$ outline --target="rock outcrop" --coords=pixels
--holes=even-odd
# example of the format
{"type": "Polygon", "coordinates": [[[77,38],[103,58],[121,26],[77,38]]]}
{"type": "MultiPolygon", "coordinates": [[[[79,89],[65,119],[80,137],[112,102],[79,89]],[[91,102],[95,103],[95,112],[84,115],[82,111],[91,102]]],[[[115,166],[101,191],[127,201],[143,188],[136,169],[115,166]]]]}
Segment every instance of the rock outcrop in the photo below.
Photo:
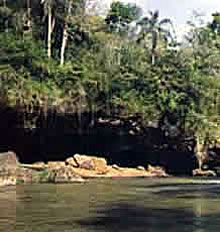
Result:
{"type": "Polygon", "coordinates": [[[96,157],[94,156],[90,156],[75,154],[73,157],[73,158],[76,163],[78,168],[86,169],[88,170],[92,170],[96,172],[98,173],[96,174],[103,174],[107,173],[108,168],[107,163],[107,161],[103,158],[96,157]]]}
{"type": "Polygon", "coordinates": [[[0,156],[0,186],[12,185],[16,185],[16,175],[17,163],[18,163],[16,155],[14,152],[8,151],[10,152],[1,153],[0,156]]]}
{"type": "Polygon", "coordinates": [[[71,166],[75,173],[84,178],[94,178],[98,177],[105,178],[128,177],[167,177],[168,175],[163,168],[150,166],[146,170],[143,166],[139,166],[136,168],[127,168],[121,167],[115,164],[111,166],[107,165],[107,161],[103,158],[96,157],[94,156],[90,156],[75,154],[74,156],[69,158],[65,161],[68,166],[71,166]]]}
{"type": "Polygon", "coordinates": [[[164,177],[168,176],[163,169],[164,168],[158,167],[148,166],[148,169],[145,169],[145,167],[139,166],[136,168],[127,168],[121,167],[117,165],[107,165],[107,161],[103,158],[93,156],[89,156],[76,154],[65,161],[51,161],[46,164],[42,162],[31,164],[23,164],[19,163],[14,152],[0,153],[0,186],[11,185],[16,185],[16,183],[49,183],[47,182],[56,183],[80,183],[85,181],[85,178],[95,178],[99,177],[104,178],[131,177],[164,177]]]}

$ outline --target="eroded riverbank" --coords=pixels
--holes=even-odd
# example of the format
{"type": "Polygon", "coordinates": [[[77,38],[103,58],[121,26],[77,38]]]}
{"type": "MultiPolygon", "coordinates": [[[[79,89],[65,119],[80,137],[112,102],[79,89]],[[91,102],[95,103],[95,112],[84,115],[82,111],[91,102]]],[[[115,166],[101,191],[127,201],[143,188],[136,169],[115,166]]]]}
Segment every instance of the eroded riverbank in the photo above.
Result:
{"type": "Polygon", "coordinates": [[[17,170],[17,183],[40,183],[45,182],[60,183],[64,183],[83,182],[87,179],[92,178],[119,178],[123,177],[127,178],[132,177],[168,177],[169,175],[160,167],[153,167],[149,165],[147,169],[141,166],[134,168],[123,168],[116,165],[108,165],[106,159],[92,156],[87,156],[77,154],[73,156],[66,159],[65,161],[49,162],[46,164],[42,162],[40,163],[36,163],[31,165],[19,164],[17,170]]]}
{"type": "Polygon", "coordinates": [[[89,178],[97,178],[140,177],[166,177],[169,175],[160,167],[156,167],[148,166],[147,170],[144,167],[140,166],[136,168],[123,168],[116,165],[108,165],[106,160],[104,158],[100,158],[93,156],[88,156],[76,154],[74,156],[70,157],[64,161],[50,162],[46,164],[42,162],[35,163],[30,165],[24,164],[19,163],[14,152],[1,153],[0,180],[1,186],[10,185],[15,185],[21,183],[64,183],[83,182],[89,178]]]}
{"type": "MultiPolygon", "coordinates": [[[[0,181],[1,186],[10,185],[14,185],[24,183],[78,183],[85,182],[85,180],[93,178],[116,178],[147,177],[169,177],[169,176],[162,167],[148,165],[147,167],[139,166],[135,168],[131,168],[121,167],[115,164],[113,165],[108,165],[106,160],[103,158],[93,156],[89,156],[76,154],[68,158],[64,161],[51,161],[47,163],[40,162],[32,164],[23,164],[19,163],[14,152],[10,152],[1,154],[1,160],[0,181]]],[[[215,172],[211,170],[200,170],[196,169],[197,175],[210,176],[216,176],[215,172]]]]}

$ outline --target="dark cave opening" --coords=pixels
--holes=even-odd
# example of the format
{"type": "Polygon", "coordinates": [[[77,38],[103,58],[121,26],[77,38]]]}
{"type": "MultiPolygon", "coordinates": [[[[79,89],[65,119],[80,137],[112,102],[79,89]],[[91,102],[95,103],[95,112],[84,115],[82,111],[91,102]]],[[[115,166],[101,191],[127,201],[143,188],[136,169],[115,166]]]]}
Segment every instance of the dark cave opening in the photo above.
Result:
{"type": "Polygon", "coordinates": [[[0,152],[4,152],[10,150],[16,153],[20,162],[29,164],[40,161],[47,163],[49,161],[61,161],[77,153],[80,154],[91,155],[106,158],[108,164],[116,164],[123,167],[149,166],[147,164],[163,166],[168,173],[179,175],[190,175],[192,171],[197,165],[195,158],[192,152],[186,151],[180,151],[171,147],[159,148],[165,141],[159,129],[152,128],[148,128],[148,134],[139,136],[129,133],[129,128],[122,127],[119,125],[110,126],[110,124],[96,122],[92,127],[89,127],[89,121],[88,116],[84,116],[84,126],[79,129],[79,125],[77,123],[77,119],[75,115],[58,115],[55,123],[47,127],[41,121],[36,129],[29,130],[18,126],[21,122],[18,114],[10,109],[5,109],[0,111],[0,127],[1,131],[0,138],[0,152]]]}

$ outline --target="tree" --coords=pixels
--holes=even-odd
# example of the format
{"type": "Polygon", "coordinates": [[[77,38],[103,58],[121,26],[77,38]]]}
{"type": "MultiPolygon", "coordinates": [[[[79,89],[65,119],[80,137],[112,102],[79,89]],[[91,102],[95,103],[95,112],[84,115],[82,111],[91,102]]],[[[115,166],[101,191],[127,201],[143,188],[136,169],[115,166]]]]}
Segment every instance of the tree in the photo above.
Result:
{"type": "Polygon", "coordinates": [[[27,15],[27,23],[26,24],[27,30],[31,30],[31,4],[30,0],[28,0],[26,1],[27,15]]]}
{"type": "Polygon", "coordinates": [[[3,6],[0,6],[0,31],[7,31],[8,33],[9,28],[13,13],[11,9],[6,6],[6,2],[5,1],[3,6]]]}
{"type": "Polygon", "coordinates": [[[141,31],[138,36],[137,42],[141,42],[141,41],[146,39],[149,34],[151,35],[151,61],[153,66],[155,63],[155,51],[157,47],[158,43],[158,40],[162,39],[163,40],[167,43],[169,39],[173,39],[173,37],[171,31],[164,26],[168,25],[171,26],[172,30],[173,28],[172,23],[170,19],[164,18],[166,19],[159,20],[159,11],[155,11],[155,12],[150,11],[150,16],[148,16],[144,17],[137,22],[138,23],[136,24],[141,26],[141,31]]]}
{"type": "Polygon", "coordinates": [[[64,63],[64,57],[68,39],[70,37],[75,38],[77,34],[77,30],[83,34],[85,35],[85,31],[83,29],[83,25],[86,20],[85,9],[85,4],[84,0],[78,0],[72,1],[74,0],[70,0],[63,2],[64,6],[63,14],[61,15],[62,21],[61,19],[63,31],[62,34],[62,39],[60,53],[60,65],[62,66],[64,63]]]}
{"type": "Polygon", "coordinates": [[[215,143],[217,140],[217,134],[219,130],[219,114],[220,106],[219,102],[220,82],[219,78],[220,76],[220,63],[218,35],[210,24],[203,26],[199,25],[199,27],[190,22],[191,30],[187,37],[191,49],[187,55],[191,61],[192,75],[194,78],[194,92],[196,92],[197,100],[192,104],[190,112],[186,117],[186,128],[194,134],[196,143],[195,151],[198,161],[200,170],[201,169],[205,160],[208,156],[208,150],[211,144],[215,143]]]}
{"type": "Polygon", "coordinates": [[[60,53],[60,65],[62,66],[64,63],[64,59],[65,49],[67,44],[68,36],[68,21],[71,15],[72,4],[71,0],[69,0],[67,10],[67,14],[65,20],[63,32],[63,36],[62,41],[60,53]]]}
{"type": "Polygon", "coordinates": [[[220,35],[220,13],[218,12],[212,14],[213,18],[213,20],[210,25],[209,25],[213,32],[215,32],[215,33],[220,35]]]}
{"type": "MultiPolygon", "coordinates": [[[[218,117],[220,110],[220,101],[219,97],[220,85],[219,34],[215,32],[218,27],[218,17],[213,18],[212,26],[194,27],[190,33],[188,47],[181,47],[177,50],[170,49],[167,45],[172,34],[165,25],[173,26],[168,18],[160,20],[158,11],[152,12],[149,16],[139,19],[136,10],[120,3],[114,5],[114,10],[111,9],[105,21],[102,17],[85,15],[83,0],[42,0],[44,7],[40,4],[40,0],[9,0],[0,9],[1,20],[0,37],[0,84],[1,103],[17,109],[22,109],[22,114],[29,128],[33,128],[34,124],[33,115],[39,117],[39,112],[47,114],[48,110],[53,107],[59,112],[69,112],[78,114],[79,129],[83,112],[90,116],[89,127],[95,125],[98,115],[124,117],[140,115],[142,126],[147,126],[155,121],[166,139],[166,145],[173,149],[180,138],[190,137],[196,144],[195,151],[199,161],[199,167],[202,168],[203,159],[208,153],[208,149],[220,127],[218,117]],[[33,36],[31,40],[25,39],[19,34],[13,21],[14,14],[21,25],[21,30],[23,34],[24,17],[28,12],[33,28],[33,36]],[[138,41],[146,40],[149,44],[148,50],[139,43],[125,36],[131,23],[137,24],[140,29],[140,33],[136,35],[138,41]],[[47,55],[42,41],[45,37],[47,41],[47,55]],[[32,12],[27,11],[26,7],[27,3],[31,3],[32,12]],[[41,33],[43,26],[48,32],[46,36],[41,33]],[[108,26],[113,29],[110,33],[106,30],[108,26]],[[45,20],[41,21],[44,9],[45,20]],[[53,47],[53,57],[51,53],[51,42],[53,47]],[[64,64],[65,59],[69,61],[64,64]]],[[[143,130],[137,128],[136,134],[143,130]]],[[[164,149],[161,145],[156,149],[164,149]]]]}
{"type": "Polygon", "coordinates": [[[108,25],[110,33],[111,32],[121,32],[119,33],[127,32],[129,28],[129,24],[133,21],[137,20],[142,14],[142,10],[137,5],[133,4],[127,4],[117,1],[118,2],[113,2],[106,18],[105,19],[106,24],[108,25]]]}
{"type": "Polygon", "coordinates": [[[48,58],[51,58],[51,48],[52,32],[55,25],[55,19],[52,14],[52,10],[55,5],[56,1],[55,3],[56,0],[41,0],[41,4],[43,4],[44,5],[45,15],[47,15],[48,22],[47,23],[48,27],[47,34],[47,52],[48,58]]]}

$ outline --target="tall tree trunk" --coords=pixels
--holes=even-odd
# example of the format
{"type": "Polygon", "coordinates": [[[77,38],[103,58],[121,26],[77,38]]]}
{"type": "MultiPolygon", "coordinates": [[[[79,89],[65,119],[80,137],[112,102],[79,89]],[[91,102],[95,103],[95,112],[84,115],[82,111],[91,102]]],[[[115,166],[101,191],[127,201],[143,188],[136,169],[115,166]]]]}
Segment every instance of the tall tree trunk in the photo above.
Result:
{"type": "Polygon", "coordinates": [[[54,29],[56,21],[55,17],[52,17],[52,21],[51,32],[52,33],[54,29]]]}
{"type": "Polygon", "coordinates": [[[31,11],[30,0],[27,0],[27,26],[30,31],[31,28],[31,11]]]}
{"type": "MultiPolygon", "coordinates": [[[[151,63],[153,67],[155,64],[155,58],[156,60],[155,56],[156,57],[155,54],[156,49],[157,45],[158,44],[152,44],[151,53],[151,63]]],[[[153,43],[154,43],[154,42],[153,41],[153,43]]]]}
{"type": "Polygon", "coordinates": [[[52,9],[50,5],[48,5],[48,29],[47,44],[47,52],[48,58],[51,58],[51,45],[52,29],[52,9]]]}
{"type": "Polygon", "coordinates": [[[154,65],[155,65],[155,56],[154,51],[151,56],[151,64],[154,65]]]}
{"type": "Polygon", "coordinates": [[[72,5],[71,0],[69,0],[68,10],[67,15],[65,22],[65,23],[63,31],[63,35],[61,48],[60,53],[60,65],[63,66],[64,62],[65,51],[68,39],[68,22],[69,18],[71,15],[71,11],[72,5]]]}

